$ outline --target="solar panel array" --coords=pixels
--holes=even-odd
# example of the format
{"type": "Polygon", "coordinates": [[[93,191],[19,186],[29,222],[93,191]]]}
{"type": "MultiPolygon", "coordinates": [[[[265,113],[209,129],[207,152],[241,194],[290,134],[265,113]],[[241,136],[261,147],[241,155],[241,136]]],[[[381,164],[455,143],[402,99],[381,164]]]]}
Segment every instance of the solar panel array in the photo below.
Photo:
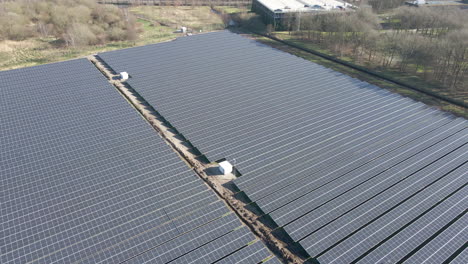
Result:
{"type": "Polygon", "coordinates": [[[0,72],[0,256],[0,263],[142,263],[146,261],[153,263],[168,263],[217,262],[227,258],[248,259],[248,263],[259,263],[271,254],[208,187],[183,162],[91,63],[84,59],[8,71],[0,72]]]}
{"type": "Polygon", "coordinates": [[[468,121],[436,110],[419,103],[326,68],[228,32],[217,32],[177,39],[172,42],[99,54],[115,71],[128,71],[132,76],[128,83],[204,154],[212,161],[225,158],[235,163],[242,176],[234,181],[240,189],[310,254],[321,263],[429,263],[456,262],[467,257],[466,244],[468,222],[466,218],[468,141],[468,121]]]}

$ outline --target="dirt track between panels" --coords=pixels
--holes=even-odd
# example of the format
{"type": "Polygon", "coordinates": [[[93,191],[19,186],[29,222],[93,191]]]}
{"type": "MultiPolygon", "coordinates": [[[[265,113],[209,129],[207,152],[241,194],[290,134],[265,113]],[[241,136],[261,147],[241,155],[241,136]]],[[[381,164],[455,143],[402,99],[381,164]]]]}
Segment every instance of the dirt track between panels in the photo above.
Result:
{"type": "Polygon", "coordinates": [[[179,134],[169,124],[165,119],[134,90],[127,84],[118,80],[118,76],[115,72],[96,56],[89,56],[88,60],[93,63],[127,100],[159,134],[168,144],[196,173],[207,184],[230,209],[236,213],[241,220],[258,238],[262,240],[275,255],[285,263],[304,263],[305,258],[300,256],[295,250],[293,245],[289,244],[272,233],[273,229],[267,224],[259,220],[259,215],[253,210],[247,209],[248,201],[236,198],[235,193],[232,189],[228,187],[230,179],[215,173],[209,173],[217,170],[215,163],[210,162],[179,134]]]}

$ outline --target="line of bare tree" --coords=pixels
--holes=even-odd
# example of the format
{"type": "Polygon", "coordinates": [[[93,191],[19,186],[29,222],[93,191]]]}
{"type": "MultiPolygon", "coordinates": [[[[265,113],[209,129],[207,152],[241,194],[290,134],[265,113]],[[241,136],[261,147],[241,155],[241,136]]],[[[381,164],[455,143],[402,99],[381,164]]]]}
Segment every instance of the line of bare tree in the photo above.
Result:
{"type": "Polygon", "coordinates": [[[221,6],[244,6],[252,4],[252,0],[98,0],[98,2],[106,4],[119,4],[142,5],[148,5],[171,6],[179,6],[184,5],[199,6],[203,5],[208,6],[216,5],[221,6]]]}
{"type": "Polygon", "coordinates": [[[455,8],[417,8],[402,6],[395,9],[383,19],[390,26],[383,30],[381,26],[379,17],[369,8],[360,8],[356,12],[324,14],[308,16],[304,14],[287,17],[284,22],[288,26],[290,33],[303,40],[311,42],[331,50],[335,55],[351,57],[356,63],[365,65],[375,69],[394,70],[419,76],[425,79],[436,83],[451,90],[468,90],[468,17],[465,11],[455,8]]]}
{"type": "Polygon", "coordinates": [[[406,1],[409,1],[407,0],[366,0],[368,1],[363,0],[360,4],[366,4],[366,2],[372,7],[374,11],[379,12],[379,13],[383,11],[399,7],[400,6],[406,1]]]}

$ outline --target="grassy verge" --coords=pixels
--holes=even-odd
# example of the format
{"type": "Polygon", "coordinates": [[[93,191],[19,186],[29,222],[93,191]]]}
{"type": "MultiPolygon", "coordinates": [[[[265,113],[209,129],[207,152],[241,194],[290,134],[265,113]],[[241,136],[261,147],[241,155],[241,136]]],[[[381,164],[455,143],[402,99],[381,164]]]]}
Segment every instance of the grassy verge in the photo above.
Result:
{"type": "Polygon", "coordinates": [[[246,12],[250,11],[250,7],[249,6],[243,7],[224,6],[215,6],[214,9],[220,12],[222,12],[226,14],[230,14],[246,12]]]}
{"type": "Polygon", "coordinates": [[[431,106],[441,109],[441,110],[450,112],[458,116],[461,116],[468,119],[468,113],[467,109],[453,105],[430,96],[400,86],[375,77],[323,58],[297,49],[278,42],[258,35],[251,36],[258,41],[275,48],[292,54],[302,58],[316,63],[337,71],[378,86],[402,95],[424,103],[431,106]]]}

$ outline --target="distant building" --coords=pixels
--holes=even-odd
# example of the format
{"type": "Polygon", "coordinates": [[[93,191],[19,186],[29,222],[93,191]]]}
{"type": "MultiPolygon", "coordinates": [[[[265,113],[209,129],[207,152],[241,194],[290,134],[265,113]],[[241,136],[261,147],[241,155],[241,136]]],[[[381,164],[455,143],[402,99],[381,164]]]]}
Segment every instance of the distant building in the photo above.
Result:
{"type": "Polygon", "coordinates": [[[412,1],[408,1],[406,2],[409,6],[410,5],[418,6],[427,4],[427,1],[425,0],[414,0],[412,1]]]}
{"type": "Polygon", "coordinates": [[[446,1],[438,0],[431,1],[425,0],[410,0],[412,1],[407,1],[405,2],[407,5],[419,7],[425,6],[423,7],[442,7],[447,6],[458,7],[463,8],[467,6],[466,4],[468,4],[468,0],[461,0],[463,1],[457,0],[444,0],[446,1]]]}
{"type": "Polygon", "coordinates": [[[343,1],[335,0],[253,0],[252,5],[252,10],[262,16],[265,22],[265,23],[273,25],[275,29],[281,28],[283,26],[283,20],[290,15],[310,14],[344,10],[353,7],[352,5],[343,1]]]}

